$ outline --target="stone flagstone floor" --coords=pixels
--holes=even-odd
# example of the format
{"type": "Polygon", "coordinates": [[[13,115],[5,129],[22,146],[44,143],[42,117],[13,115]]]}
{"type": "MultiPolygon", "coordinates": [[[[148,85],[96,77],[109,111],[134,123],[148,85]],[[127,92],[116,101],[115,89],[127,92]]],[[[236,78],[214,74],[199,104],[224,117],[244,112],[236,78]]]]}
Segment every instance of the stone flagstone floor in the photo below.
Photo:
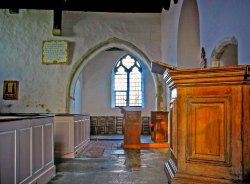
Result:
{"type": "Polygon", "coordinates": [[[56,176],[48,184],[167,184],[167,178],[164,169],[164,164],[167,159],[167,149],[122,149],[121,145],[124,141],[121,139],[111,139],[95,140],[96,139],[90,141],[90,142],[81,153],[79,153],[78,157],[74,159],[56,159],[56,176]]]}

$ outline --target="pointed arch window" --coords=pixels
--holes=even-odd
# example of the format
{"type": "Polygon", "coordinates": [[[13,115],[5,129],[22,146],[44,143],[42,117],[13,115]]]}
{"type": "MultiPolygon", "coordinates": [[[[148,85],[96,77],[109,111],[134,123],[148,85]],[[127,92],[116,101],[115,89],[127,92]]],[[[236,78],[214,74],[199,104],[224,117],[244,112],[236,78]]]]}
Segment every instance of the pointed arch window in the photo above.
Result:
{"type": "Polygon", "coordinates": [[[114,68],[113,74],[114,74],[113,92],[114,96],[114,106],[121,107],[142,107],[143,105],[143,84],[142,69],[141,65],[138,60],[137,60],[133,57],[129,55],[126,55],[118,61],[114,68]]]}

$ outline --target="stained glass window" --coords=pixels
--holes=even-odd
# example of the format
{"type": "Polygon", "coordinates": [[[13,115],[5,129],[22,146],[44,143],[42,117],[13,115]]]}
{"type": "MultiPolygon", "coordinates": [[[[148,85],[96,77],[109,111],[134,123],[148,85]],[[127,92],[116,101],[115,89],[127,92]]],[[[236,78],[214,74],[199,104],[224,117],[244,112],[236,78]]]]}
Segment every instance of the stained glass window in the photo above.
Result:
{"type": "Polygon", "coordinates": [[[126,56],[119,60],[114,69],[114,86],[115,106],[132,107],[141,107],[142,105],[142,69],[140,64],[136,59],[129,55],[126,55],[126,56]]]}

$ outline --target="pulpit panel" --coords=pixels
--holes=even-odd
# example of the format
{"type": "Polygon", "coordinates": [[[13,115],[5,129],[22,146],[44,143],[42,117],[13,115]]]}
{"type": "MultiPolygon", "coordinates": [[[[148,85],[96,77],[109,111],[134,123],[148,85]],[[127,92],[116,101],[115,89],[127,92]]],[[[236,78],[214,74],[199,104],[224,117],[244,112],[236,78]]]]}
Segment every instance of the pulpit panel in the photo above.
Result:
{"type": "Polygon", "coordinates": [[[217,184],[250,183],[250,135],[250,107],[250,77],[249,66],[245,65],[235,66],[193,69],[166,70],[165,75],[166,83],[171,91],[170,118],[170,147],[170,158],[165,164],[165,170],[171,184],[199,183],[200,184],[215,183],[217,184]],[[176,90],[176,98],[173,99],[172,92],[176,90]]]}
{"type": "Polygon", "coordinates": [[[230,144],[231,127],[230,122],[230,97],[188,97],[187,100],[188,122],[187,131],[187,162],[196,162],[213,164],[222,165],[220,164],[230,165],[230,161],[231,159],[229,154],[230,144]]]}

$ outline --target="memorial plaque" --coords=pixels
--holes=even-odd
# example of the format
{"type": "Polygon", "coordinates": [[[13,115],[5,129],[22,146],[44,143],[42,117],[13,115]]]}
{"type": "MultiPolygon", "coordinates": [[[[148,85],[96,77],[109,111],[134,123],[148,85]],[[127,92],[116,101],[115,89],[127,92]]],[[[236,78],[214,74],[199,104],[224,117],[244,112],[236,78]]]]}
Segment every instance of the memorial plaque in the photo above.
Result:
{"type": "Polygon", "coordinates": [[[3,99],[6,100],[16,100],[18,99],[18,95],[19,83],[18,81],[4,81],[3,92],[3,99]]]}
{"type": "Polygon", "coordinates": [[[42,52],[42,64],[68,64],[68,41],[64,40],[46,40],[48,41],[43,41],[42,52]]]}

